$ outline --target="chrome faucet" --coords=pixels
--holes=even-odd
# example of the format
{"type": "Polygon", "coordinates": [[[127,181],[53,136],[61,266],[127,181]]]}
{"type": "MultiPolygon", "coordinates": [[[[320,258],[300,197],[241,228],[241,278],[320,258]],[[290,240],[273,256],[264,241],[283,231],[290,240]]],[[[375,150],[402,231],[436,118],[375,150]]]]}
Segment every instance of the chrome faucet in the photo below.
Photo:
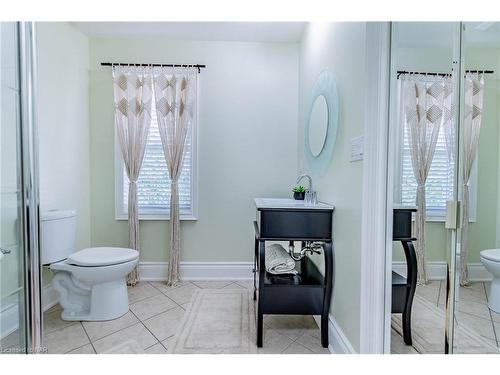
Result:
{"type": "Polygon", "coordinates": [[[312,190],[313,188],[312,183],[312,179],[309,175],[305,174],[303,174],[299,176],[296,183],[298,184],[303,178],[307,178],[309,184],[308,191],[310,192],[314,191],[312,190]]]}
{"type": "Polygon", "coordinates": [[[316,205],[318,201],[317,198],[317,194],[313,189],[312,179],[309,175],[305,174],[303,174],[299,176],[297,180],[297,185],[303,178],[307,178],[308,180],[309,185],[306,194],[306,205],[309,204],[316,205]],[[308,194],[310,197],[310,201],[308,201],[308,194]]]}

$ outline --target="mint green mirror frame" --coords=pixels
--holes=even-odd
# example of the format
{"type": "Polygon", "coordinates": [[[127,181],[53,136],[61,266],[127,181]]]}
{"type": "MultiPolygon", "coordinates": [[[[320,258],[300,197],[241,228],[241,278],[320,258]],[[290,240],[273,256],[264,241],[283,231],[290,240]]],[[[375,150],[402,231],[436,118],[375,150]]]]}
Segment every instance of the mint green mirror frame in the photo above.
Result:
{"type": "Polygon", "coordinates": [[[311,172],[317,175],[323,174],[327,169],[331,160],[335,146],[339,119],[339,100],[336,82],[334,75],[328,71],[323,71],[319,76],[311,90],[308,102],[305,121],[305,144],[304,146],[305,156],[311,172]],[[325,141],[321,152],[316,156],[311,152],[309,135],[311,123],[311,114],[316,100],[319,96],[323,96],[326,100],[328,111],[328,121],[325,141]]]}

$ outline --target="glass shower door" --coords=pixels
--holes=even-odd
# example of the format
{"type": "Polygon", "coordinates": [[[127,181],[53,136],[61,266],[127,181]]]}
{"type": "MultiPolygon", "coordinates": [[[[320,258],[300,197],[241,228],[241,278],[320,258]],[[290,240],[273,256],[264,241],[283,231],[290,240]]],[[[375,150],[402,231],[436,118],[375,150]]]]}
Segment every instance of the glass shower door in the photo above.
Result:
{"type": "Polygon", "coordinates": [[[35,42],[33,24],[22,22],[0,22],[0,353],[32,353],[43,352],[41,337],[41,298],[38,230],[38,192],[35,96],[35,42]]]}
{"type": "Polygon", "coordinates": [[[25,304],[24,253],[22,228],[21,161],[21,142],[20,138],[21,128],[19,62],[19,49],[17,24],[13,22],[0,22],[0,80],[1,84],[0,99],[0,254],[0,347],[1,353],[17,353],[26,351],[26,342],[25,325],[26,319],[25,304]]]}

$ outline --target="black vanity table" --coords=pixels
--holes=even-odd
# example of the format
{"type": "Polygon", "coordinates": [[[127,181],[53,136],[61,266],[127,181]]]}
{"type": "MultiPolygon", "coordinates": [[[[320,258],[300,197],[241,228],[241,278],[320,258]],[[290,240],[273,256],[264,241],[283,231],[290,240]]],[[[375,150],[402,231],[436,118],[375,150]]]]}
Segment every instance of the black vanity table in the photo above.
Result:
{"type": "Polygon", "coordinates": [[[257,346],[262,348],[263,340],[263,314],[321,315],[321,345],[326,348],[328,344],[328,318],[333,285],[334,257],[332,246],[332,216],[334,207],[326,204],[320,203],[314,206],[305,206],[304,201],[295,201],[291,199],[278,199],[256,198],[255,203],[257,211],[257,217],[254,222],[255,238],[254,279],[254,300],[258,300],[257,319],[257,346]],[[274,275],[266,272],[265,261],[266,241],[289,241],[290,246],[296,241],[300,242],[302,248],[316,242],[324,257],[325,270],[324,277],[308,256],[302,257],[296,264],[297,275],[274,275]]]}
{"type": "Polygon", "coordinates": [[[393,271],[392,274],[392,313],[402,313],[402,320],[403,336],[404,342],[408,345],[412,345],[411,324],[411,310],[417,282],[417,260],[413,242],[417,239],[412,237],[411,229],[412,223],[412,214],[418,210],[413,207],[400,206],[393,209],[393,241],[398,241],[402,244],[406,260],[407,275],[405,277],[393,271]]]}

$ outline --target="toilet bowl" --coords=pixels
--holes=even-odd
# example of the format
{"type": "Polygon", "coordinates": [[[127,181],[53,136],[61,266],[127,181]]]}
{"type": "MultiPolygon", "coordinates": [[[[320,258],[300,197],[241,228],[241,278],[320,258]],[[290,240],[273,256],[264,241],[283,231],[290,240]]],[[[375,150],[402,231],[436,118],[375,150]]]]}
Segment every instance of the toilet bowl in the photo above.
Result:
{"type": "Polygon", "coordinates": [[[488,296],[488,305],[490,309],[500,314],[500,249],[488,249],[480,252],[480,256],[481,262],[489,272],[493,275],[493,279],[491,283],[490,292],[488,296]]]}
{"type": "Polygon", "coordinates": [[[126,275],[132,271],[138,262],[138,252],[132,249],[122,248],[100,247],[98,248],[88,248],[72,254],[65,260],[50,265],[50,269],[55,273],[51,284],[60,296],[59,302],[63,309],[61,316],[62,320],[75,321],[101,321],[115,319],[127,313],[129,308],[126,281],[126,275]]]}
{"type": "Polygon", "coordinates": [[[127,313],[129,308],[126,281],[127,274],[131,272],[138,263],[139,253],[135,250],[126,248],[106,247],[87,248],[79,251],[75,251],[76,237],[76,210],[52,210],[41,213],[41,254],[42,264],[49,267],[53,272],[52,286],[59,295],[59,303],[63,309],[61,315],[61,319],[72,321],[102,321],[115,319],[127,313]]]}

